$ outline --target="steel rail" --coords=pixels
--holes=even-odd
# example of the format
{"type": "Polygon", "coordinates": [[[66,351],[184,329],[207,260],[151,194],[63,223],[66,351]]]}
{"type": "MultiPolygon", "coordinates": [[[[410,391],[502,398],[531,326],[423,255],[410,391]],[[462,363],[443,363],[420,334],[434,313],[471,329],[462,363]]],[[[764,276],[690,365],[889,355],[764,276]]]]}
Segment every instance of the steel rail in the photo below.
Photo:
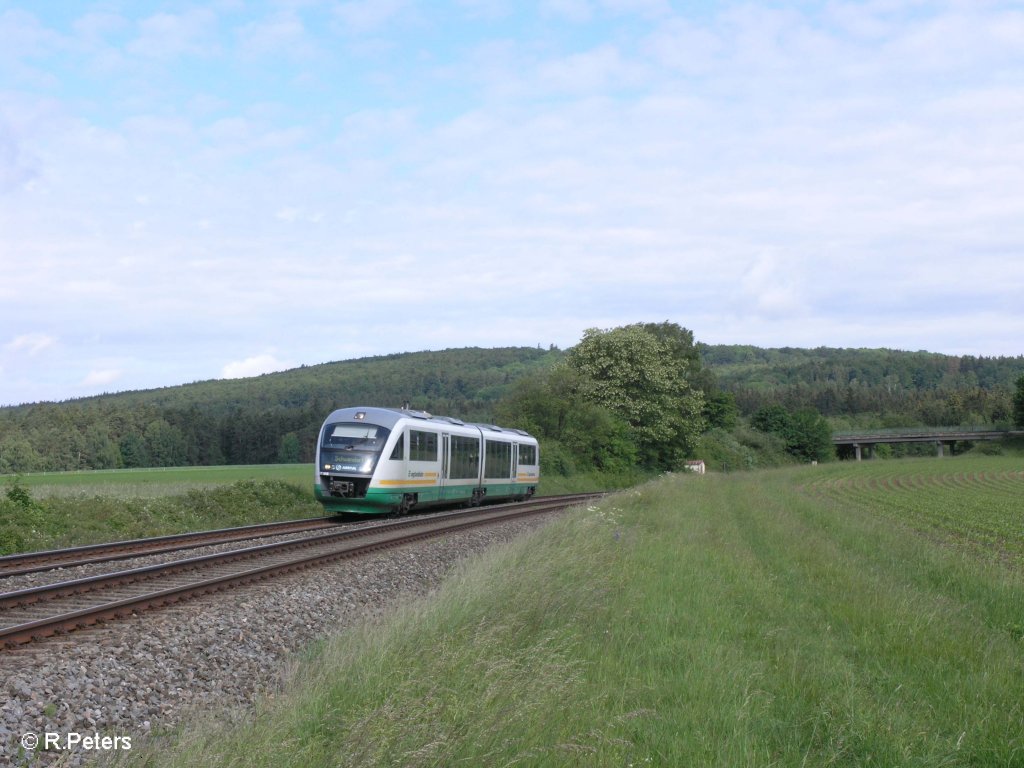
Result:
{"type": "Polygon", "coordinates": [[[281,542],[82,579],[0,595],[0,608],[8,611],[34,607],[39,603],[195,571],[247,560],[272,559],[269,563],[217,575],[110,600],[106,598],[83,608],[65,607],[56,614],[0,626],[0,644],[11,647],[190,598],[340,559],[354,557],[428,538],[550,511],[560,510],[602,494],[584,494],[565,497],[551,497],[523,503],[501,505],[422,518],[407,519],[378,526],[332,533],[289,542],[281,542]],[[279,558],[296,549],[315,549],[299,557],[279,558]]]}
{"type": "Polygon", "coordinates": [[[190,549],[215,544],[332,527],[340,524],[336,517],[320,517],[251,525],[88,545],[62,549],[39,551],[0,556],[0,578],[76,566],[127,559],[147,555],[190,549]]]}

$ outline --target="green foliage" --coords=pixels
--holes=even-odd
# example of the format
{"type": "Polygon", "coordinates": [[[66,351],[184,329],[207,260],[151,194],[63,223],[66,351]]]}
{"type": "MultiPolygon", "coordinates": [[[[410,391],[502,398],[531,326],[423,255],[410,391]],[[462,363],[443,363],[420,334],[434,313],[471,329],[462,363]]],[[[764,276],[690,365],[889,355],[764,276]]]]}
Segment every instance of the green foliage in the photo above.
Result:
{"type": "Polygon", "coordinates": [[[792,457],[787,453],[785,441],[781,437],[742,426],[737,426],[732,429],[714,428],[703,434],[698,442],[695,453],[704,460],[709,470],[727,472],[780,466],[792,463],[792,457]]]}
{"type": "Polygon", "coordinates": [[[1013,398],[1013,418],[1015,426],[1024,428],[1024,373],[1016,380],[1015,387],[1015,392],[1013,398]]]}
{"type": "Polygon", "coordinates": [[[40,454],[25,437],[13,431],[0,437],[0,473],[14,473],[35,471],[40,468],[43,460],[40,454]]]}
{"type": "Polygon", "coordinates": [[[123,496],[110,493],[34,499],[23,484],[14,480],[0,499],[0,554],[65,546],[72,546],[128,538],[151,536],[285,519],[320,516],[323,510],[313,499],[309,488],[278,480],[245,480],[209,488],[192,488],[180,493],[144,498],[123,496]]]}
{"type": "Polygon", "coordinates": [[[606,330],[588,329],[579,344],[569,351],[566,360],[568,367],[577,375],[578,393],[582,399],[606,409],[628,424],[643,465],[650,468],[671,469],[691,453],[704,427],[704,399],[702,391],[693,387],[690,382],[700,370],[700,362],[693,345],[692,332],[670,323],[656,324],[637,324],[606,330]]]}
{"type": "Polygon", "coordinates": [[[734,393],[714,391],[710,393],[705,391],[704,417],[708,428],[720,428],[728,430],[734,428],[737,424],[739,412],[734,393]]]}
{"type": "Polygon", "coordinates": [[[993,456],[1000,456],[1004,454],[1003,446],[997,441],[980,441],[975,450],[982,455],[993,456]]]}
{"type": "Polygon", "coordinates": [[[698,478],[678,473],[561,516],[535,533],[469,561],[425,600],[409,601],[323,642],[301,665],[285,687],[241,718],[214,718],[162,739],[147,741],[117,763],[150,766],[481,766],[1018,766],[1024,746],[1024,667],[1021,663],[1024,533],[1019,524],[1019,461],[984,459],[917,462],[910,468],[877,462],[698,478]]]}
{"type": "Polygon", "coordinates": [[[566,476],[591,469],[612,472],[628,471],[636,465],[637,451],[627,424],[607,408],[584,400],[579,396],[581,385],[579,374],[564,364],[557,364],[550,369],[520,380],[512,389],[509,395],[495,407],[495,420],[504,425],[525,429],[542,440],[541,459],[542,477],[547,471],[566,476]]]}
{"type": "Polygon", "coordinates": [[[0,473],[190,465],[259,464],[312,460],[317,430],[329,411],[353,404],[397,406],[407,401],[417,408],[477,421],[493,421],[493,406],[517,380],[535,371],[546,369],[563,356],[559,351],[528,348],[467,349],[395,355],[311,366],[249,379],[200,382],[177,387],[109,395],[61,403],[46,403],[0,408],[0,473]]]}
{"type": "Polygon", "coordinates": [[[831,429],[825,419],[812,409],[801,409],[793,413],[778,404],[761,408],[751,419],[752,426],[761,431],[778,436],[785,441],[786,449],[789,454],[802,461],[823,461],[833,457],[834,452],[831,440],[831,429]]]}
{"type": "Polygon", "coordinates": [[[1024,371],[1024,357],[957,357],[925,352],[908,352],[884,349],[763,349],[750,346],[698,345],[705,365],[713,371],[723,391],[734,393],[741,414],[750,416],[766,405],[779,404],[792,411],[810,406],[829,419],[844,421],[849,427],[870,427],[1009,423],[1012,415],[1011,392],[1014,382],[1024,371]]]}
{"type": "Polygon", "coordinates": [[[751,419],[751,425],[760,431],[783,436],[788,432],[792,419],[791,415],[787,409],[780,405],[763,406],[751,419]]]}
{"type": "Polygon", "coordinates": [[[26,541],[37,535],[39,528],[45,524],[45,512],[42,506],[36,501],[20,476],[8,479],[2,498],[0,496],[0,555],[21,551],[25,548],[26,541]]]}
{"type": "MultiPolygon", "coordinates": [[[[583,359],[597,346],[628,364],[635,359],[640,369],[616,378],[610,370],[596,377],[594,385],[573,390],[574,382],[542,383],[557,396],[605,409],[607,414],[584,413],[562,406],[533,410],[528,416],[542,421],[517,424],[562,445],[563,467],[621,466],[633,460],[629,451],[639,449],[638,461],[650,467],[669,468],[682,456],[695,454],[702,423],[711,428],[735,429],[737,412],[747,417],[772,404],[793,413],[808,407],[827,417],[836,429],[965,424],[1024,424],[1024,357],[989,358],[864,349],[772,349],[694,344],[691,331],[667,322],[638,324],[607,332],[591,331],[576,356],[583,359]],[[664,405],[678,395],[665,371],[675,372],[675,384],[684,381],[690,396],[678,410],[664,405]],[[593,439],[565,434],[568,424],[604,423],[593,439]],[[633,333],[643,340],[635,350],[617,343],[633,333]],[[624,424],[624,432],[608,424],[608,414],[624,424]],[[691,408],[702,393],[704,403],[696,414],[691,408]]],[[[267,464],[295,460],[306,463],[312,459],[317,429],[327,413],[346,404],[397,405],[407,401],[414,407],[476,421],[509,423],[496,407],[519,382],[552,370],[567,355],[555,349],[512,348],[504,349],[461,349],[393,355],[317,365],[247,379],[205,382],[56,403],[0,407],[0,473],[179,465],[267,464]]]]}
{"type": "Polygon", "coordinates": [[[30,491],[23,484],[23,480],[20,476],[16,476],[7,483],[5,494],[8,501],[23,509],[34,509],[36,505],[30,491]]]}
{"type": "Polygon", "coordinates": [[[298,436],[295,432],[290,432],[282,436],[277,459],[279,463],[300,463],[300,444],[298,436]]]}

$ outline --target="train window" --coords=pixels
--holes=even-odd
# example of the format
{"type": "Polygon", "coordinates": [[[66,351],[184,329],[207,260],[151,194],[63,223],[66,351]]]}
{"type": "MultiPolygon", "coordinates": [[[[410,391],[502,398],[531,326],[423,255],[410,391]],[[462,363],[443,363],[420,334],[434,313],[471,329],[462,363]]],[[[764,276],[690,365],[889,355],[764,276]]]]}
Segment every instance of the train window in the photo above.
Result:
{"type": "Polygon", "coordinates": [[[512,443],[487,440],[485,450],[486,456],[484,477],[489,478],[508,478],[510,474],[512,451],[512,443]]]}
{"type": "Polygon", "coordinates": [[[403,432],[399,437],[390,457],[390,460],[404,460],[405,436],[403,432]]]}
{"type": "Polygon", "coordinates": [[[451,439],[451,464],[449,473],[450,479],[470,479],[479,477],[479,439],[454,435],[451,439]]]}
{"type": "Polygon", "coordinates": [[[410,461],[431,461],[436,462],[438,459],[438,433],[414,430],[410,430],[409,434],[410,450],[410,461]]]}
{"type": "Polygon", "coordinates": [[[521,444],[519,448],[519,465],[533,465],[537,464],[537,459],[536,446],[521,444]]]}
{"type": "Polygon", "coordinates": [[[390,434],[390,430],[376,425],[363,423],[338,423],[328,425],[324,431],[323,444],[324,448],[349,448],[361,450],[382,450],[385,442],[390,434]]]}

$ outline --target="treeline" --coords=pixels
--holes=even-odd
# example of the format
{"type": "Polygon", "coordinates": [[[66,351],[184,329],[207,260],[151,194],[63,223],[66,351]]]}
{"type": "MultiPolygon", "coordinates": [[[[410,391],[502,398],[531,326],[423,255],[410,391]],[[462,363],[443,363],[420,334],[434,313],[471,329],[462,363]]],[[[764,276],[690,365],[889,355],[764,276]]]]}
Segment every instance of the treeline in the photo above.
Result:
{"type": "Polygon", "coordinates": [[[810,407],[831,420],[835,425],[852,427],[951,426],[974,424],[1009,425],[1013,420],[1013,394],[1016,381],[1024,371],[1024,356],[1006,357],[950,356],[925,352],[906,352],[884,349],[764,349],[747,346],[699,346],[703,361],[714,373],[722,389],[731,393],[743,415],[752,415],[764,407],[779,405],[793,411],[810,407]]]}
{"type": "Polygon", "coordinates": [[[687,329],[668,322],[589,331],[572,350],[524,348],[466,349],[401,354],[322,364],[247,379],[212,381],[68,401],[0,408],[0,473],[155,466],[242,464],[312,461],[317,430],[327,414],[338,407],[360,404],[413,407],[470,420],[527,427],[544,440],[546,460],[562,471],[594,467],[611,471],[636,466],[652,469],[671,468],[688,456],[721,454],[723,464],[750,465],[753,456],[777,450],[806,460],[819,453],[824,417],[832,428],[1011,424],[1014,419],[1014,385],[1024,372],[1024,357],[956,357],[924,352],[857,349],[772,349],[698,344],[687,329]],[[794,417],[784,428],[778,426],[779,407],[794,417]]]}
{"type": "Polygon", "coordinates": [[[489,420],[495,403],[513,383],[530,371],[547,365],[562,353],[532,348],[469,349],[394,355],[323,364],[248,379],[200,382],[182,386],[106,395],[60,403],[46,403],[0,408],[0,473],[158,466],[245,464],[312,461],[317,431],[325,416],[336,408],[357,404],[402,405],[484,421],[489,420]]]}

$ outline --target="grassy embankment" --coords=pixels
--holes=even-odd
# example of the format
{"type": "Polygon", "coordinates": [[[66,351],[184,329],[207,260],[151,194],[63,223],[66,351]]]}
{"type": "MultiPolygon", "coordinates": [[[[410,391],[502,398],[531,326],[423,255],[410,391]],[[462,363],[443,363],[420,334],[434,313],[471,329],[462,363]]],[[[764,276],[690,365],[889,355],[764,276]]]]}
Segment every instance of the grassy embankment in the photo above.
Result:
{"type": "Polygon", "coordinates": [[[78,545],[322,515],[322,508],[311,497],[312,469],[305,464],[250,467],[179,468],[160,470],[122,470],[34,474],[0,479],[0,554],[78,545]]]}
{"type": "MultiPolygon", "coordinates": [[[[312,496],[313,467],[305,464],[197,467],[45,473],[0,477],[0,554],[86,544],[324,515],[312,496]]],[[[566,478],[555,476],[542,480],[539,493],[549,495],[608,489],[629,484],[633,478],[593,475],[566,478]]]]}
{"type": "Polygon", "coordinates": [[[609,498],[468,564],[431,599],[404,606],[377,623],[356,627],[311,652],[289,689],[234,725],[200,724],[130,755],[130,763],[153,766],[518,765],[655,766],[876,765],[1024,765],[1024,473],[1019,458],[949,458],[808,467],[724,476],[673,476],[609,498]]]}

